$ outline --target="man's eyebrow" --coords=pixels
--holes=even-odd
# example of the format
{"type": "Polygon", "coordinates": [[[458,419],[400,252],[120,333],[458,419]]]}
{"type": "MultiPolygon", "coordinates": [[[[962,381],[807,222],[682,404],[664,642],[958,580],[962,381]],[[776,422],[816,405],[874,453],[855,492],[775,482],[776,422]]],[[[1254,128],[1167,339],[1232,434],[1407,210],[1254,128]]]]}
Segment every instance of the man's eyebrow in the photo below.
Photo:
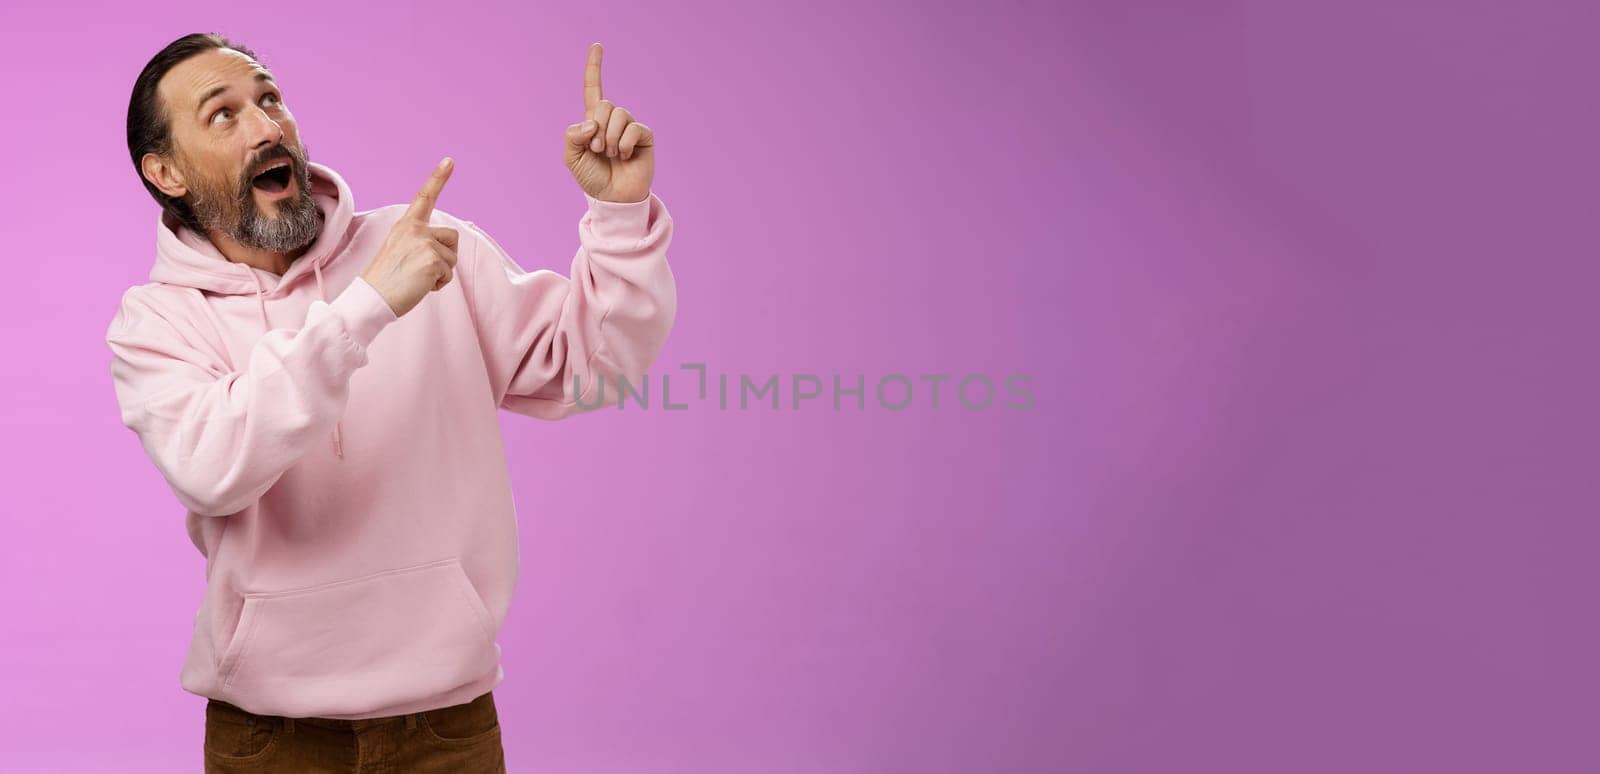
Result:
{"type": "MultiPolygon", "coordinates": [[[[207,102],[216,97],[226,92],[229,87],[225,85],[215,87],[207,91],[201,98],[197,104],[197,115],[202,112],[207,102]]],[[[262,71],[258,71],[255,76],[256,81],[265,81],[275,83],[274,79],[269,73],[262,71]]]]}

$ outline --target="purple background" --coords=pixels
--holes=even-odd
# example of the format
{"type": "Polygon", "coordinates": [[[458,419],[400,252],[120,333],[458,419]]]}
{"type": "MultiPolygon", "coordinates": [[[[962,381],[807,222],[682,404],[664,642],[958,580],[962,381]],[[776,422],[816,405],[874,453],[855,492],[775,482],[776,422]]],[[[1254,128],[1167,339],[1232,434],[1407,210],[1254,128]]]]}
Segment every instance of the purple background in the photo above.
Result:
{"type": "Polygon", "coordinates": [[[605,93],[659,133],[658,191],[673,213],[681,313],[655,374],[698,360],[718,374],[1032,374],[1032,410],[938,408],[833,412],[825,399],[796,411],[606,413],[555,425],[503,414],[521,514],[523,574],[503,639],[506,681],[497,692],[513,772],[974,772],[1594,772],[1600,765],[1597,419],[1597,21],[1592,3],[1126,2],[1094,3],[394,3],[359,11],[302,3],[43,4],[1,11],[7,233],[0,562],[0,767],[10,771],[198,771],[204,700],[181,691],[177,675],[202,587],[203,560],[183,534],[182,511],[117,414],[103,336],[123,288],[147,278],[156,213],[127,160],[122,130],[129,87],[146,58],[178,34],[215,29],[255,47],[278,76],[313,157],[346,175],[361,209],[409,199],[439,155],[459,160],[440,207],[484,225],[524,267],[568,269],[583,198],[558,158],[563,126],[581,119],[581,67],[588,41],[606,44],[605,93]]]}

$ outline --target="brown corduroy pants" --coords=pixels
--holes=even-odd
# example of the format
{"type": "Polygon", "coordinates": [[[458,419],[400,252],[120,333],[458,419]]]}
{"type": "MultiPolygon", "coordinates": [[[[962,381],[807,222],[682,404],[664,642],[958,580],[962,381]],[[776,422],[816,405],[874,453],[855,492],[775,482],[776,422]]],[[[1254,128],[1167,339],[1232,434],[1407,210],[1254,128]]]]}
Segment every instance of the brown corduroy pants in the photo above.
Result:
{"type": "Polygon", "coordinates": [[[340,720],[321,718],[291,718],[253,714],[226,702],[209,699],[205,710],[204,771],[208,774],[260,773],[331,774],[502,774],[506,771],[500,726],[491,691],[467,703],[417,713],[360,720],[340,720]]]}

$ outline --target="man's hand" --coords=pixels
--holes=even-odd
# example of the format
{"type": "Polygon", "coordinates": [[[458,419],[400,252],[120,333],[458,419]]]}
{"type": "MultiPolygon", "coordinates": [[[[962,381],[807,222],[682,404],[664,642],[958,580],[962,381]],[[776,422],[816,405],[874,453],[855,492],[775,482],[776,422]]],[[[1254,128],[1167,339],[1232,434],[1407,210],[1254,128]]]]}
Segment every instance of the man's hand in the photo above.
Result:
{"type": "Polygon", "coordinates": [[[361,275],[388,303],[397,316],[403,316],[419,303],[427,293],[442,288],[451,281],[457,260],[458,230],[450,227],[429,225],[436,201],[453,170],[454,161],[447,156],[436,168],[406,212],[393,226],[378,253],[361,275]]]}
{"type": "Polygon", "coordinates": [[[590,46],[584,77],[585,121],[567,127],[564,159],[579,185],[587,194],[601,200],[627,203],[643,201],[648,197],[654,170],[654,136],[650,128],[634,120],[631,113],[603,98],[601,82],[602,46],[597,42],[590,46]]]}

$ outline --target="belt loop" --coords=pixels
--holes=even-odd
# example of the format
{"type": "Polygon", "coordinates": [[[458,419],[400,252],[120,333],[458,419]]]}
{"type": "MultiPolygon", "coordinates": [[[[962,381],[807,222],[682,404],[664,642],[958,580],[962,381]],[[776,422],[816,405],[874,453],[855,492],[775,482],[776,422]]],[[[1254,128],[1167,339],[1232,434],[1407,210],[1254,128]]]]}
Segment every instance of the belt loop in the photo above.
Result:
{"type": "Polygon", "coordinates": [[[286,733],[294,733],[294,718],[290,717],[283,717],[283,728],[286,733]]]}
{"type": "Polygon", "coordinates": [[[406,729],[409,731],[415,730],[418,720],[418,715],[421,713],[411,713],[406,716],[406,729]]]}

